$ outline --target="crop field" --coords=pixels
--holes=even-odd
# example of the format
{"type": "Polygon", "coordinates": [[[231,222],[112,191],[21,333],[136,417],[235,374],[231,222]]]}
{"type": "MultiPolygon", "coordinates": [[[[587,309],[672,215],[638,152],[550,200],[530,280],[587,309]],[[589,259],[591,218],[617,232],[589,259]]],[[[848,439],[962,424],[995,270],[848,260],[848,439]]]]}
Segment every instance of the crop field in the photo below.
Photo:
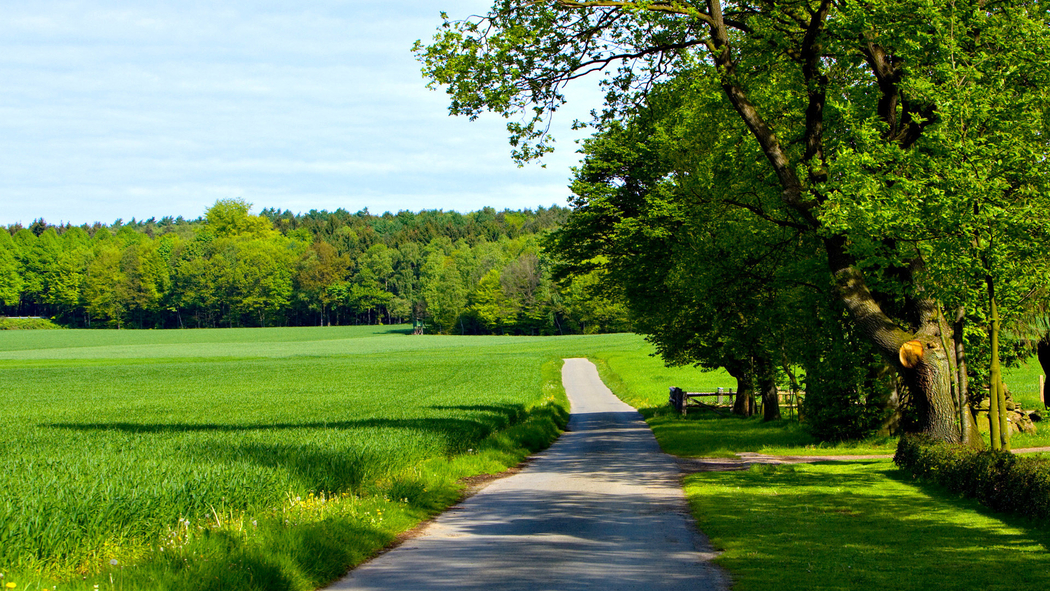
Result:
{"type": "Polygon", "coordinates": [[[634,334],[551,338],[411,336],[400,327],[301,328],[158,331],[3,331],[0,335],[0,579],[23,589],[105,589],[210,588],[311,589],[332,580],[410,527],[459,498],[461,477],[500,471],[551,441],[567,407],[560,385],[560,358],[620,350],[645,357],[646,344],[634,334]]]}

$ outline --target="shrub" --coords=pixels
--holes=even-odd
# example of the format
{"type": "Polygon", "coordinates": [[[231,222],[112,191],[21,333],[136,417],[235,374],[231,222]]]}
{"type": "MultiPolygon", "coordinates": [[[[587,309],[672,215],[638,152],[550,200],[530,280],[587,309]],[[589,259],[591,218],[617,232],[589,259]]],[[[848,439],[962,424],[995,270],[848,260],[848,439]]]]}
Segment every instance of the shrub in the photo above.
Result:
{"type": "Polygon", "coordinates": [[[870,348],[858,343],[853,345],[842,345],[830,346],[817,361],[807,365],[805,381],[805,396],[802,403],[805,428],[817,439],[823,441],[839,441],[863,439],[872,435],[881,427],[891,412],[887,408],[892,386],[892,377],[888,379],[882,370],[885,364],[870,348]]]}
{"type": "Polygon", "coordinates": [[[1017,456],[1007,451],[976,450],[933,440],[923,436],[905,436],[900,439],[894,461],[900,468],[923,480],[933,482],[950,490],[978,500],[982,504],[996,511],[1009,512],[1035,519],[1044,520],[1050,518],[1050,461],[1040,458],[1017,456]]]}
{"type": "Polygon", "coordinates": [[[881,429],[896,409],[893,372],[887,372],[885,362],[872,344],[862,337],[850,326],[845,309],[837,308],[825,311],[814,318],[816,323],[799,352],[799,362],[804,368],[805,395],[801,414],[804,418],[803,426],[820,441],[839,441],[865,439],[881,429]]]}
{"type": "Polygon", "coordinates": [[[57,329],[61,327],[53,323],[51,320],[43,318],[24,318],[0,317],[0,330],[17,330],[40,329],[57,329]]]}

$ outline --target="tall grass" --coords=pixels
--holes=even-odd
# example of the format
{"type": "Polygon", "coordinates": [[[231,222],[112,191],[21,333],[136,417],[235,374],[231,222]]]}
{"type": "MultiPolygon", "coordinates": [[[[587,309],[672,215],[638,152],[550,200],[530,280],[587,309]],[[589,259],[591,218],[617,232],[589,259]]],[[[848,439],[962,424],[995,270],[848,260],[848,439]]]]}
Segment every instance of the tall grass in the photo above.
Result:
{"type": "Polygon", "coordinates": [[[58,585],[62,588],[221,588],[308,589],[324,584],[392,540],[397,533],[456,500],[461,477],[502,470],[551,441],[566,418],[567,404],[560,390],[559,358],[642,346],[636,335],[552,338],[411,336],[402,329],[364,327],[177,331],[63,331],[0,334],[0,573],[23,588],[58,585]]]}

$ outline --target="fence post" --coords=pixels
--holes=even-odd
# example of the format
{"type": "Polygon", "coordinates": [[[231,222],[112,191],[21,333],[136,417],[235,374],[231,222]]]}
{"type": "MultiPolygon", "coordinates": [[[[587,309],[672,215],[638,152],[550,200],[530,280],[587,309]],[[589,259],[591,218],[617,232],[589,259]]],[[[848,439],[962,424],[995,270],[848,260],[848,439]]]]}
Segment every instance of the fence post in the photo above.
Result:
{"type": "Polygon", "coordinates": [[[685,392],[681,388],[675,387],[670,387],[670,392],[669,401],[673,407],[683,415],[687,413],[685,392]]]}

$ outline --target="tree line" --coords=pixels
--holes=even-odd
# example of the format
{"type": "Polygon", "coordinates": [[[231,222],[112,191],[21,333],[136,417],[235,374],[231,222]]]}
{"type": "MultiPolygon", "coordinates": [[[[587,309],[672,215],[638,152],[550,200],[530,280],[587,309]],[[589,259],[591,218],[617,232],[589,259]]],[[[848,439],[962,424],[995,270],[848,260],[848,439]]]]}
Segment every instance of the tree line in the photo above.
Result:
{"type": "Polygon", "coordinates": [[[0,232],[0,316],[43,316],[69,327],[156,328],[417,323],[434,332],[469,334],[563,334],[629,329],[625,306],[593,292],[598,278],[584,276],[557,286],[552,280],[549,261],[539,245],[544,234],[564,223],[569,211],[558,206],[519,211],[485,209],[465,214],[441,211],[383,213],[313,210],[304,214],[265,208],[257,216],[243,199],[220,199],[198,219],[170,218],[61,227],[37,220],[27,228],[15,224],[0,232]]]}

